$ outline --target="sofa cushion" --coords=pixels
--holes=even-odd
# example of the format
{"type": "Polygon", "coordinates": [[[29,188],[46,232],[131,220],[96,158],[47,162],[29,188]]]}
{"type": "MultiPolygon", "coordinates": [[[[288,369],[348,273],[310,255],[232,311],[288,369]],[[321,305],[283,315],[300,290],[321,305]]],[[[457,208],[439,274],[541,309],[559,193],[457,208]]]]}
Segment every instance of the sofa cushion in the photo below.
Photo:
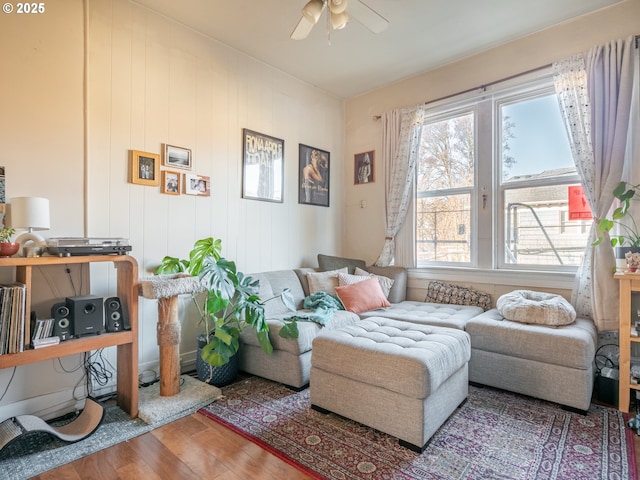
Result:
{"type": "Polygon", "coordinates": [[[485,311],[491,308],[491,295],[469,288],[447,283],[436,281],[431,281],[428,286],[425,301],[430,302],[448,304],[467,305],[480,307],[485,311]]]}
{"type": "Polygon", "coordinates": [[[332,256],[322,254],[318,254],[317,258],[320,271],[327,271],[339,269],[347,267],[348,271],[347,273],[353,274],[356,267],[364,268],[367,263],[363,260],[332,256]]]}
{"type": "Polygon", "coordinates": [[[340,269],[321,272],[311,272],[307,273],[307,277],[309,284],[309,294],[320,292],[324,292],[330,295],[335,295],[335,289],[338,285],[338,273],[347,273],[347,267],[345,267],[340,269]]]}
{"type": "Polygon", "coordinates": [[[308,267],[302,267],[293,270],[298,278],[301,285],[304,293],[304,297],[308,296],[310,295],[307,274],[317,272],[317,269],[308,267]]]}
{"type": "Polygon", "coordinates": [[[351,312],[358,313],[379,308],[387,307],[391,305],[383,292],[377,277],[370,277],[362,281],[344,286],[339,286],[335,288],[336,294],[346,309],[351,312]]]}
{"type": "Polygon", "coordinates": [[[573,323],[576,317],[576,312],[574,308],[566,299],[559,295],[543,292],[539,292],[528,290],[515,290],[500,297],[496,304],[496,308],[505,319],[525,323],[555,326],[566,325],[573,323]]]}
{"type": "Polygon", "coordinates": [[[407,282],[408,274],[406,268],[399,266],[392,266],[380,267],[371,265],[362,269],[372,274],[389,278],[393,280],[393,284],[388,295],[388,299],[390,303],[398,303],[406,300],[407,282]]]}
{"type": "MultiPolygon", "coordinates": [[[[297,308],[301,308],[305,295],[299,278],[293,270],[281,270],[277,271],[263,272],[250,275],[260,281],[260,298],[264,301],[278,295],[286,288],[290,290],[297,308]]],[[[280,299],[274,299],[265,303],[265,313],[267,318],[283,313],[291,313],[280,299]]]]}
{"type": "MultiPolygon", "coordinates": [[[[269,326],[269,337],[274,350],[283,350],[295,355],[299,355],[311,350],[313,340],[321,331],[337,328],[354,323],[359,321],[359,317],[355,314],[351,312],[340,310],[334,314],[332,318],[323,326],[314,322],[306,321],[297,321],[299,335],[297,339],[289,339],[280,337],[279,333],[284,324],[284,319],[289,318],[297,312],[290,312],[266,319],[269,326]]],[[[240,334],[240,342],[246,344],[260,347],[255,330],[247,328],[240,334]]]]}
{"type": "Polygon", "coordinates": [[[411,301],[404,301],[399,303],[393,304],[387,308],[363,312],[359,314],[361,318],[367,318],[377,316],[397,320],[420,324],[453,328],[464,330],[467,323],[470,319],[482,313],[482,308],[473,306],[449,305],[411,301]]]}
{"type": "Polygon", "coordinates": [[[467,322],[466,331],[470,334],[472,349],[480,350],[528,360],[580,369],[589,369],[595,356],[595,346],[597,342],[597,334],[593,321],[578,317],[573,324],[553,328],[548,326],[527,324],[505,320],[497,309],[493,309],[471,319],[467,322]]]}

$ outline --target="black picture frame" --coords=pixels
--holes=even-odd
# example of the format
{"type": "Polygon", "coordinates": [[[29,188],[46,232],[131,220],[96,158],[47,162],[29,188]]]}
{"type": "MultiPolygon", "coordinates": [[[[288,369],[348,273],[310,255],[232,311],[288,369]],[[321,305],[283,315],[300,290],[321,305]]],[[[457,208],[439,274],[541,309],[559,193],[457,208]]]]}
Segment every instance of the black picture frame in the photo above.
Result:
{"type": "Polygon", "coordinates": [[[243,138],[242,198],[279,203],[284,203],[284,140],[244,128],[242,132],[243,138]]]}
{"type": "Polygon", "coordinates": [[[299,196],[298,203],[326,207],[330,207],[330,152],[303,144],[299,144],[299,176],[298,174],[299,196]]]}

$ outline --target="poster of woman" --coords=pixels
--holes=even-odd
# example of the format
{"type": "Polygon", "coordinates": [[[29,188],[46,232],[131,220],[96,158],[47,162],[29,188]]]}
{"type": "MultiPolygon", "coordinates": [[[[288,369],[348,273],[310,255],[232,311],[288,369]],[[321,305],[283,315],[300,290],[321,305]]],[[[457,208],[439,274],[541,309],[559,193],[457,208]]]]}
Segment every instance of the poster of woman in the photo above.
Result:
{"type": "Polygon", "coordinates": [[[354,155],[354,165],[355,169],[354,174],[354,185],[362,184],[373,183],[375,179],[374,174],[374,165],[375,151],[368,151],[354,155]]]}
{"type": "Polygon", "coordinates": [[[329,207],[329,194],[330,152],[305,145],[299,143],[299,203],[329,207]]]}

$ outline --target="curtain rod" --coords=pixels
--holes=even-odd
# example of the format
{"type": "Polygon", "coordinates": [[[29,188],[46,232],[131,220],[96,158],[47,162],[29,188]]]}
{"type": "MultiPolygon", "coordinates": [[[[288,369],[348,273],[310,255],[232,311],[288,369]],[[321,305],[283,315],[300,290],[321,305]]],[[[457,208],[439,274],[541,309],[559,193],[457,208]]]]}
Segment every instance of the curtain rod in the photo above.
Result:
{"type": "MultiPolygon", "coordinates": [[[[516,74],[475,87],[441,97],[424,103],[425,105],[431,103],[442,101],[460,95],[478,90],[483,91],[488,87],[525,75],[532,73],[551,67],[553,64],[547,64],[542,66],[538,67],[516,74]]],[[[635,48],[638,48],[640,43],[640,35],[635,35],[635,48]]],[[[372,120],[376,121],[381,119],[382,115],[374,115],[372,120]]]]}

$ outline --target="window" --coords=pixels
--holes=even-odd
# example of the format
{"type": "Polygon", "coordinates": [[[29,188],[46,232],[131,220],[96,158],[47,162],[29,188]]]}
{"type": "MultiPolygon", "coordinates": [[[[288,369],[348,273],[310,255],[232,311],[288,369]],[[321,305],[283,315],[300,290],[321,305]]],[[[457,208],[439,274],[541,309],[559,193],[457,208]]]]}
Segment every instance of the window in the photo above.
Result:
{"type": "Polygon", "coordinates": [[[580,191],[579,178],[574,165],[567,136],[550,76],[495,89],[470,98],[439,104],[429,112],[423,125],[416,178],[415,219],[416,258],[419,267],[446,265],[485,269],[572,270],[579,265],[588,240],[590,212],[582,210],[577,214],[570,209],[570,197],[580,191]]]}

